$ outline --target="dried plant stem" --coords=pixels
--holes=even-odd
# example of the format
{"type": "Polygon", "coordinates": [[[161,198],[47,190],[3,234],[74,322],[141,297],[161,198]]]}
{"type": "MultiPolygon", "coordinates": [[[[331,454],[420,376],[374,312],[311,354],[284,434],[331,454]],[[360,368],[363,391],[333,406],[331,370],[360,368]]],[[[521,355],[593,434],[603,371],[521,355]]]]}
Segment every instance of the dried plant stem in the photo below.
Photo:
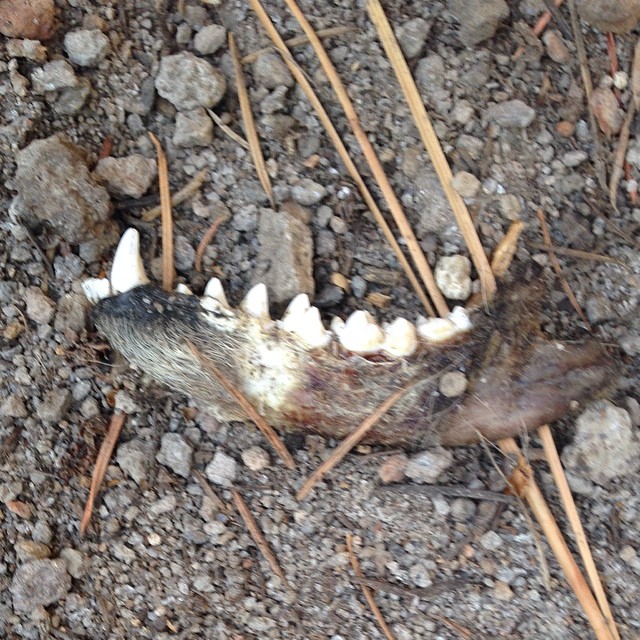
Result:
{"type": "MultiPolygon", "coordinates": [[[[327,38],[342,35],[354,31],[354,27],[346,26],[341,26],[337,27],[333,27],[317,31],[318,38],[327,38]]],[[[244,65],[252,63],[262,55],[271,51],[272,51],[272,47],[266,47],[241,58],[241,63],[244,65]]],[[[296,36],[285,41],[285,45],[289,48],[307,44],[310,40],[305,36],[296,36]]]]}
{"type": "Polygon", "coordinates": [[[451,185],[453,175],[408,66],[389,22],[379,0],[368,0],[367,7],[369,15],[377,30],[379,37],[409,106],[416,126],[453,211],[456,220],[477,271],[482,288],[484,301],[489,302],[493,299],[496,289],[496,282],[488,260],[464,201],[451,185]]]}
{"type": "MultiPolygon", "coordinates": [[[[367,602],[378,624],[388,640],[394,640],[394,636],[387,624],[374,598],[373,592],[364,582],[360,582],[360,587],[367,602]]],[[[357,558],[353,550],[352,534],[347,532],[346,540],[346,544],[352,569],[359,580],[364,580],[364,575],[357,558]]]]}
{"type": "Polygon", "coordinates": [[[224,123],[220,117],[212,110],[207,108],[206,111],[210,117],[214,122],[227,136],[246,150],[251,150],[248,142],[224,123]]]}
{"type": "Polygon", "coordinates": [[[162,280],[163,288],[167,291],[172,291],[174,278],[175,275],[173,257],[174,250],[173,245],[173,231],[172,222],[171,199],[169,184],[168,170],[166,156],[159,141],[153,133],[149,131],[149,135],[156,149],[158,168],[162,230],[162,262],[163,266],[162,275],[162,280]]]}
{"type": "Polygon", "coordinates": [[[202,260],[204,252],[214,237],[221,224],[229,220],[230,216],[226,213],[219,216],[210,226],[202,238],[197,248],[194,263],[194,267],[197,272],[202,272],[202,260]]]}
{"type": "Polygon", "coordinates": [[[124,413],[114,413],[111,419],[107,433],[101,445],[96,461],[94,469],[88,498],[83,513],[80,525],[80,535],[83,537],[90,521],[94,504],[104,477],[110,458],[122,428],[128,415],[124,413]]]}
{"type": "Polygon", "coordinates": [[[313,89],[308,79],[294,61],[282,38],[281,38],[259,0],[249,0],[250,5],[277,49],[281,54],[290,71],[304,92],[320,119],[346,168],[359,190],[367,206],[377,222],[395,254],[412,286],[429,316],[434,316],[434,311],[409,262],[361,176],[339,134],[313,89]]]}
{"type": "Polygon", "coordinates": [[[253,421],[282,459],[289,469],[295,469],[295,463],[291,455],[272,427],[266,423],[262,417],[245,397],[222,373],[211,360],[202,354],[191,342],[187,340],[187,346],[203,368],[214,377],[219,384],[236,400],[246,413],[249,418],[253,421]]]}
{"type": "Polygon", "coordinates": [[[624,268],[630,268],[625,263],[615,258],[605,255],[553,245],[549,245],[542,243],[531,242],[527,245],[534,249],[567,256],[573,258],[605,263],[612,263],[624,268]]]}
{"type": "MultiPolygon", "coordinates": [[[[171,198],[171,206],[174,207],[184,202],[194,195],[202,185],[209,169],[202,169],[181,189],[171,198]]],[[[157,206],[152,208],[142,214],[141,218],[144,222],[148,222],[152,221],[160,215],[162,211],[161,205],[157,206]]]]}
{"type": "Polygon", "coordinates": [[[289,589],[291,588],[280,566],[276,557],[260,529],[255,519],[251,513],[242,496],[237,490],[232,488],[231,491],[234,503],[257,547],[267,561],[272,571],[282,582],[285,587],[289,589]]]}
{"type": "Polygon", "coordinates": [[[615,640],[619,640],[620,638],[616,625],[587,540],[585,532],[579,517],[577,509],[553,439],[551,431],[548,425],[543,425],[538,432],[543,444],[544,450],[566,514],[572,530],[594,594],[601,610],[607,622],[611,634],[615,640]]]}
{"type": "Polygon", "coordinates": [[[598,640],[613,640],[606,621],[593,595],[568,547],[556,522],[533,476],[533,472],[527,463],[513,438],[499,440],[498,444],[506,455],[514,455],[518,461],[518,466],[514,471],[510,480],[511,487],[515,494],[525,499],[545,534],[547,540],[570,585],[574,591],[595,633],[598,640]]]}
{"type": "Polygon", "coordinates": [[[435,281],[433,274],[415,235],[380,161],[366,133],[362,127],[352,102],[342,81],[314,30],[294,0],[284,0],[287,6],[301,26],[309,40],[335,92],[358,143],[377,183],[381,190],[393,217],[407,245],[410,255],[439,315],[446,316],[449,312],[447,304],[435,281]]]}
{"type": "Polygon", "coordinates": [[[504,277],[508,271],[516,251],[519,239],[525,226],[523,222],[519,220],[513,222],[507,232],[493,252],[491,264],[491,269],[495,277],[500,278],[504,277]]]}
{"type": "Polygon", "coordinates": [[[322,477],[339,463],[362,439],[367,433],[378,421],[411,387],[407,387],[396,391],[386,400],[348,436],[338,445],[327,459],[319,465],[313,473],[306,480],[296,495],[296,499],[300,501],[305,499],[315,485],[322,477]]]}
{"type": "Polygon", "coordinates": [[[244,130],[250,150],[253,161],[259,180],[268,198],[272,208],[275,208],[271,183],[266,167],[252,111],[243,71],[233,33],[229,32],[228,37],[229,47],[235,74],[236,84],[244,130]]]}

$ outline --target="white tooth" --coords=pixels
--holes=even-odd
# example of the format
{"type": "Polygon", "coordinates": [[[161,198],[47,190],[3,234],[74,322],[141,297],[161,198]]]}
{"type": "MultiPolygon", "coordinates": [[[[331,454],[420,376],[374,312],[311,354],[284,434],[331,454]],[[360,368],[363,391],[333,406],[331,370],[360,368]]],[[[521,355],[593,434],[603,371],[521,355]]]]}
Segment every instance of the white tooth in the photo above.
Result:
{"type": "Polygon", "coordinates": [[[205,288],[204,295],[215,300],[220,303],[223,307],[231,309],[227,300],[221,281],[217,278],[211,278],[208,282],[205,288]]]}
{"type": "Polygon", "coordinates": [[[404,357],[412,355],[415,351],[417,347],[417,334],[415,326],[410,322],[404,318],[398,318],[385,328],[385,339],[383,349],[385,352],[393,356],[404,357]]]}
{"type": "Polygon", "coordinates": [[[431,318],[427,319],[420,317],[417,322],[417,326],[418,334],[428,342],[434,343],[438,343],[450,340],[462,332],[449,318],[431,318]]]}
{"type": "Polygon", "coordinates": [[[296,333],[309,348],[318,348],[327,346],[331,341],[331,333],[325,329],[320,316],[319,310],[315,307],[311,307],[304,313],[296,333]]]}
{"type": "Polygon", "coordinates": [[[341,334],[345,326],[345,322],[340,318],[336,316],[332,318],[330,326],[331,331],[337,335],[341,334]]]}
{"type": "Polygon", "coordinates": [[[82,281],[82,287],[86,297],[91,303],[95,304],[101,300],[111,296],[111,286],[107,278],[90,278],[82,281]]]}
{"type": "Polygon", "coordinates": [[[185,295],[193,295],[193,293],[190,288],[186,285],[182,283],[180,283],[176,286],[175,291],[178,293],[185,295]]]}
{"type": "Polygon", "coordinates": [[[463,332],[470,331],[473,327],[469,315],[465,308],[459,306],[455,306],[449,316],[450,321],[463,332]]]}
{"type": "Polygon", "coordinates": [[[110,280],[112,289],[116,293],[124,293],[138,286],[149,283],[145,273],[139,251],[139,235],[137,229],[129,228],[123,235],[116,250],[111,271],[111,276],[110,280]]]}
{"type": "Polygon", "coordinates": [[[298,294],[290,302],[283,316],[281,321],[283,328],[287,329],[287,325],[291,324],[296,327],[303,316],[310,307],[310,302],[307,294],[298,294]]]}
{"type": "Polygon", "coordinates": [[[375,322],[370,314],[366,311],[355,311],[347,320],[344,329],[340,332],[339,337],[341,343],[344,348],[359,354],[369,354],[379,352],[384,342],[384,334],[382,330],[375,322]]]}
{"type": "Polygon", "coordinates": [[[220,301],[208,296],[203,296],[200,300],[200,306],[207,311],[211,311],[218,316],[230,317],[234,317],[235,315],[234,311],[230,308],[226,306],[222,305],[220,301]]]}
{"type": "Polygon", "coordinates": [[[266,285],[259,283],[249,290],[241,304],[241,308],[249,315],[262,320],[270,320],[268,305],[268,297],[266,285]]]}

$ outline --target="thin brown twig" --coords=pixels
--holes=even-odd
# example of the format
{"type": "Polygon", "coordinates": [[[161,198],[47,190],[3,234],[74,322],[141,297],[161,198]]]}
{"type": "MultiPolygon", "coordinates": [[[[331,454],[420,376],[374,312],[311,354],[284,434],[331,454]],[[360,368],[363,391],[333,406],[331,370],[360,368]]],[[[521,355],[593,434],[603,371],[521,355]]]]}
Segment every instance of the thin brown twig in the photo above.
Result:
{"type": "Polygon", "coordinates": [[[221,118],[212,110],[207,108],[206,111],[210,117],[214,122],[227,136],[246,150],[250,150],[249,143],[241,136],[234,131],[227,125],[223,122],[221,118]]]}
{"type": "Polygon", "coordinates": [[[518,220],[513,222],[505,235],[494,250],[491,262],[491,268],[496,278],[502,278],[507,274],[518,246],[519,239],[525,226],[523,221],[518,220]]]}
{"type": "Polygon", "coordinates": [[[391,408],[411,387],[407,387],[398,390],[391,395],[379,406],[350,434],[336,447],[326,460],[321,463],[307,479],[299,490],[296,495],[296,499],[300,501],[306,498],[315,485],[323,476],[337,465],[362,439],[367,433],[391,408]]]}
{"type": "Polygon", "coordinates": [[[382,164],[361,123],[346,89],[331,60],[309,22],[294,0],[285,0],[286,5],[299,23],[307,36],[332,87],[342,107],[348,122],[376,181],[381,190],[396,224],[405,241],[410,255],[439,315],[446,316],[449,312],[447,304],[435,281],[434,276],[401,205],[392,187],[382,164]]]}
{"type": "Polygon", "coordinates": [[[192,470],[192,475],[194,476],[201,487],[205,495],[214,505],[219,511],[225,511],[225,504],[215,492],[203,474],[196,470],[192,470]]]}
{"type": "MultiPolygon", "coordinates": [[[[171,198],[171,206],[174,207],[184,202],[194,195],[202,185],[209,169],[202,169],[181,189],[171,198]]],[[[141,215],[141,219],[145,222],[149,222],[161,215],[162,211],[161,204],[146,211],[141,215]]]]}
{"type": "MultiPolygon", "coordinates": [[[[552,14],[548,9],[542,13],[533,29],[533,34],[539,37],[546,28],[550,22],[552,18],[552,14]]],[[[513,60],[516,60],[524,53],[525,49],[522,45],[516,51],[513,56],[513,60]]],[[[564,0],[555,0],[555,6],[560,7],[564,0]]]]}
{"type": "Polygon", "coordinates": [[[379,0],[368,0],[367,7],[369,15],[377,30],[378,35],[408,104],[414,121],[453,213],[479,277],[484,300],[489,303],[493,298],[496,290],[495,278],[485,252],[465,203],[461,196],[452,186],[453,175],[416,85],[392,28],[386,16],[379,0]]]}
{"type": "MultiPolygon", "coordinates": [[[[394,640],[394,636],[387,624],[374,598],[373,591],[361,581],[360,587],[367,602],[378,624],[388,640],[394,640]]],[[[357,558],[354,552],[353,547],[352,534],[348,531],[345,539],[351,565],[356,577],[362,580],[365,578],[357,558]]]]}
{"type": "Polygon", "coordinates": [[[627,269],[630,268],[625,263],[615,258],[603,254],[599,254],[555,245],[547,245],[543,243],[529,242],[527,245],[533,249],[538,250],[555,253],[558,255],[562,255],[573,258],[593,261],[598,262],[615,264],[627,269]]]}
{"type": "Polygon", "coordinates": [[[291,588],[277,559],[260,529],[255,519],[251,513],[242,496],[235,488],[231,488],[231,493],[236,507],[256,545],[268,563],[272,571],[281,581],[287,589],[291,588]]]}
{"type": "Polygon", "coordinates": [[[285,62],[316,112],[347,170],[358,188],[365,203],[377,222],[403,269],[415,292],[429,316],[434,316],[434,311],[409,262],[358,170],[338,132],[333,124],[305,74],[294,61],[282,38],[277,31],[259,0],[249,0],[250,5],[285,62]]]}
{"type": "Polygon", "coordinates": [[[194,263],[194,267],[197,272],[202,272],[202,262],[204,251],[213,239],[219,228],[223,223],[229,220],[230,216],[227,214],[222,214],[212,223],[203,236],[197,248],[194,263]]]}
{"type": "Polygon", "coordinates": [[[526,500],[539,523],[554,554],[563,571],[596,635],[598,640],[613,640],[606,621],[593,595],[567,545],[561,532],[534,478],[533,473],[512,437],[498,441],[500,447],[506,455],[515,455],[519,465],[512,474],[509,482],[513,492],[526,500]]]}
{"type": "Polygon", "coordinates": [[[271,182],[265,163],[258,134],[256,128],[241,62],[233,33],[229,31],[228,38],[229,48],[234,68],[236,84],[243,126],[256,172],[259,180],[268,198],[272,208],[275,208],[275,204],[271,182]]]}
{"type": "MultiPolygon", "coordinates": [[[[549,250],[549,260],[560,281],[561,285],[571,304],[585,324],[589,331],[591,331],[591,326],[586,317],[572,291],[567,280],[564,276],[559,262],[554,252],[549,250]]],[[[537,212],[538,219],[540,223],[544,244],[551,249],[551,239],[543,212],[540,207],[537,212]]]]}
{"type": "Polygon", "coordinates": [[[245,397],[221,372],[212,361],[199,351],[191,341],[187,340],[186,343],[188,347],[203,368],[212,375],[216,380],[236,401],[243,409],[249,418],[253,421],[263,434],[271,445],[279,455],[290,470],[295,469],[295,463],[292,456],[271,426],[267,424],[262,417],[245,397]]]}
{"type": "MultiPolygon", "coordinates": [[[[323,39],[342,35],[357,30],[353,27],[349,26],[341,26],[323,29],[316,32],[318,36],[323,39]]],[[[253,62],[263,55],[272,51],[273,47],[266,47],[246,55],[240,60],[243,65],[249,64],[253,62]]],[[[310,41],[307,36],[303,35],[291,38],[285,41],[285,45],[290,48],[306,44],[310,41]]]]}
{"type": "Polygon", "coordinates": [[[152,132],[148,133],[155,147],[157,156],[159,185],[162,228],[162,280],[163,288],[167,291],[173,290],[173,283],[175,275],[174,264],[173,232],[171,202],[168,171],[166,156],[158,139],[152,132]]]}
{"type": "Polygon", "coordinates": [[[544,425],[537,431],[543,443],[544,450],[566,514],[575,537],[579,552],[586,570],[591,586],[601,610],[608,624],[611,634],[615,640],[619,640],[620,637],[597,569],[571,491],[556,448],[551,431],[548,425],[544,425]]]}
{"type": "Polygon", "coordinates": [[[93,507],[99,491],[114,448],[127,417],[127,413],[113,413],[107,433],[101,445],[96,461],[94,469],[88,498],[84,508],[83,514],[80,525],[80,535],[84,536],[92,515],[93,507]]]}

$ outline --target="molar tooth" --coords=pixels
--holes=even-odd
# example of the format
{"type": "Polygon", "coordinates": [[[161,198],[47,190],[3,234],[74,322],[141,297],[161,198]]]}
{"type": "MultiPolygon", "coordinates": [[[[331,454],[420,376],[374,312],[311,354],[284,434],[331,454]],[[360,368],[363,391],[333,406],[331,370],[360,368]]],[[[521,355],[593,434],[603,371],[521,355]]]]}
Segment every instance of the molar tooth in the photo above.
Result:
{"type": "Polygon", "coordinates": [[[417,347],[417,332],[415,326],[410,322],[404,318],[399,317],[390,324],[386,326],[384,331],[385,335],[383,350],[390,355],[400,357],[406,357],[412,355],[415,351],[417,347]]]}
{"type": "Polygon", "coordinates": [[[177,294],[178,293],[185,295],[193,295],[193,293],[190,288],[186,285],[182,283],[180,283],[176,286],[175,290],[177,294]]]}
{"type": "Polygon", "coordinates": [[[204,295],[216,301],[224,307],[229,309],[231,308],[227,300],[221,281],[217,278],[211,278],[207,284],[204,291],[204,295]]]}
{"type": "Polygon", "coordinates": [[[288,331],[288,325],[297,326],[310,306],[309,298],[307,294],[298,294],[290,302],[281,320],[282,326],[288,331]]]}
{"type": "Polygon", "coordinates": [[[423,317],[419,317],[417,323],[417,328],[418,334],[428,342],[433,343],[438,343],[450,340],[461,333],[461,329],[457,326],[448,318],[432,318],[426,319],[423,317]]]}
{"type": "Polygon", "coordinates": [[[139,251],[139,234],[137,230],[133,228],[128,228],[121,238],[115,253],[111,273],[110,281],[112,289],[116,293],[123,293],[142,285],[147,284],[149,281],[145,273],[139,251]]]}
{"type": "Polygon", "coordinates": [[[268,297],[266,285],[259,283],[250,289],[246,295],[240,306],[247,314],[261,320],[270,320],[268,305],[268,297]]]}
{"type": "Polygon", "coordinates": [[[107,278],[90,278],[82,281],[82,287],[86,297],[91,303],[95,304],[101,300],[111,296],[112,295],[111,286],[107,278]]]}
{"type": "Polygon", "coordinates": [[[347,320],[344,327],[340,332],[339,337],[341,343],[344,348],[359,354],[369,354],[379,352],[384,342],[384,334],[382,330],[375,322],[371,315],[366,311],[358,310],[351,314],[347,320]]]}

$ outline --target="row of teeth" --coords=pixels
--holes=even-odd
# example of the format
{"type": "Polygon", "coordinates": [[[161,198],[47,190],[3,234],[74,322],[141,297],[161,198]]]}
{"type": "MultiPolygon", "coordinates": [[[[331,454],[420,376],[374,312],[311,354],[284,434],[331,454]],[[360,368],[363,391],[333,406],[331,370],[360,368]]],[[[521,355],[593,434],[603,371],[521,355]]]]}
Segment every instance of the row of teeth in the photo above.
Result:
{"type": "MultiPolygon", "coordinates": [[[[336,317],[331,323],[331,332],[324,327],[318,308],[311,306],[307,294],[298,294],[290,303],[281,320],[276,323],[282,330],[296,335],[307,349],[327,347],[335,334],[344,349],[362,355],[385,353],[392,356],[403,357],[412,355],[418,347],[419,338],[431,344],[446,342],[471,329],[471,325],[467,312],[461,307],[456,307],[447,318],[419,318],[415,325],[404,318],[398,318],[390,323],[379,326],[369,312],[360,310],[353,313],[344,321],[336,317]]],[[[115,254],[110,279],[88,279],[82,285],[88,299],[95,303],[104,298],[122,293],[149,282],[144,271],[139,251],[139,235],[135,229],[128,229],[122,237],[115,254]]],[[[249,291],[239,307],[245,314],[263,323],[270,323],[267,289],[264,284],[258,284],[249,291]]],[[[208,282],[200,302],[204,310],[211,311],[231,317],[236,314],[228,302],[220,279],[214,278],[208,282]]],[[[182,283],[175,288],[178,293],[192,295],[191,291],[182,283]]]]}

